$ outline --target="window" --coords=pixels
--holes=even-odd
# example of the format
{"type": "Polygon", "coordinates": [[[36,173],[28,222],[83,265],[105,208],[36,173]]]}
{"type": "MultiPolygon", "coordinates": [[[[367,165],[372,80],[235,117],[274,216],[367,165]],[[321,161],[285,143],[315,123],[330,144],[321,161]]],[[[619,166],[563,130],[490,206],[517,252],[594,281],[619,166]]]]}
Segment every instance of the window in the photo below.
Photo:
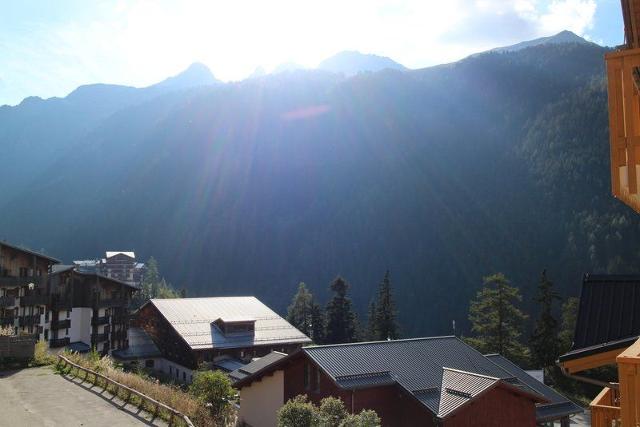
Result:
{"type": "Polygon", "coordinates": [[[305,390],[309,390],[310,389],[310,385],[311,373],[309,365],[306,362],[304,365],[304,386],[305,390]]]}
{"type": "Polygon", "coordinates": [[[45,329],[44,332],[44,340],[48,340],[48,334],[49,330],[47,329],[45,329]]]}
{"type": "Polygon", "coordinates": [[[152,359],[150,359],[145,361],[145,367],[148,368],[154,368],[154,360],[152,359]]]}
{"type": "Polygon", "coordinates": [[[179,369],[176,368],[176,378],[180,379],[179,378],[179,369]]]}
{"type": "Polygon", "coordinates": [[[40,306],[39,309],[39,314],[42,315],[44,314],[44,309],[45,311],[44,307],[40,306]]]}

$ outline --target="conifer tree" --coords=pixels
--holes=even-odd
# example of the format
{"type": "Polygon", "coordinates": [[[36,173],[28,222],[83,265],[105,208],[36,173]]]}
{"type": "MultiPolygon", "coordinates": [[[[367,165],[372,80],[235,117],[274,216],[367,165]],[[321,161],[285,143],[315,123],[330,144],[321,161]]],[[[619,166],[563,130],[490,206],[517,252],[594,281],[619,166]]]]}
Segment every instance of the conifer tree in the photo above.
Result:
{"type": "Polygon", "coordinates": [[[294,296],[291,303],[288,308],[287,315],[287,320],[289,323],[308,336],[310,336],[311,332],[313,304],[313,297],[306,286],[305,282],[299,282],[297,293],[294,296]]]}
{"type": "Polygon", "coordinates": [[[339,276],[331,283],[330,288],[334,295],[327,305],[326,310],[326,342],[330,344],[353,342],[356,338],[356,328],[355,315],[352,309],[351,300],[347,297],[347,293],[349,285],[342,277],[339,276]]]}
{"type": "Polygon", "coordinates": [[[378,335],[377,314],[376,305],[374,301],[371,301],[369,305],[368,314],[367,335],[367,339],[373,341],[378,339],[379,333],[378,335]]]}
{"type": "Polygon", "coordinates": [[[559,353],[562,354],[568,352],[571,348],[573,341],[579,306],[579,298],[575,297],[570,297],[563,303],[560,330],[558,335],[559,353]]]}
{"type": "Polygon", "coordinates": [[[396,319],[396,311],[395,304],[392,297],[390,275],[388,269],[379,287],[378,298],[375,307],[375,334],[374,339],[380,340],[393,339],[397,339],[399,335],[398,330],[398,325],[396,319]]]}
{"type": "Polygon", "coordinates": [[[314,301],[313,300],[311,310],[311,334],[308,336],[317,344],[321,344],[325,343],[325,318],[321,306],[314,301]]]}
{"type": "Polygon", "coordinates": [[[545,368],[554,366],[556,360],[559,354],[558,337],[558,323],[553,314],[553,302],[561,298],[554,292],[552,283],[547,276],[545,269],[541,275],[540,282],[538,286],[538,294],[535,300],[539,303],[540,311],[531,339],[531,344],[532,360],[535,364],[535,366],[545,368]]]}
{"type": "Polygon", "coordinates": [[[526,363],[528,356],[528,352],[526,348],[520,341],[524,324],[527,316],[516,306],[522,299],[518,288],[511,286],[504,274],[498,273],[484,278],[484,287],[478,292],[475,300],[471,302],[469,318],[475,337],[467,339],[469,343],[484,353],[498,353],[516,362],[526,363]]]}

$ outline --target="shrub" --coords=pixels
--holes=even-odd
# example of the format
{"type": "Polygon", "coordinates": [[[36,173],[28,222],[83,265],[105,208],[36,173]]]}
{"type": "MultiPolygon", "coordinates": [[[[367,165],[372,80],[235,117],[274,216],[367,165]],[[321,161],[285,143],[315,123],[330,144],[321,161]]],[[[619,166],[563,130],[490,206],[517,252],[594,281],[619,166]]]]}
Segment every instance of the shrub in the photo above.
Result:
{"type": "Polygon", "coordinates": [[[340,427],[381,427],[381,421],[376,412],[372,410],[362,410],[359,414],[355,415],[349,415],[344,419],[340,425],[340,427]]]}
{"type": "Polygon", "coordinates": [[[319,413],[321,423],[323,427],[339,427],[341,423],[348,415],[348,413],[343,403],[339,398],[331,397],[326,397],[320,402],[319,413]]]}
{"type": "Polygon", "coordinates": [[[57,358],[48,351],[47,345],[45,341],[39,341],[35,344],[34,355],[31,365],[34,366],[40,366],[51,365],[56,363],[57,358]]]}
{"type": "Polygon", "coordinates": [[[318,425],[319,414],[317,409],[308,399],[306,395],[299,395],[288,401],[278,410],[277,417],[277,423],[278,427],[314,427],[318,425]]]}
{"type": "Polygon", "coordinates": [[[195,397],[209,407],[213,415],[221,422],[227,418],[231,404],[236,399],[236,394],[227,375],[219,371],[202,371],[195,374],[194,379],[189,388],[189,392],[195,397]]]}

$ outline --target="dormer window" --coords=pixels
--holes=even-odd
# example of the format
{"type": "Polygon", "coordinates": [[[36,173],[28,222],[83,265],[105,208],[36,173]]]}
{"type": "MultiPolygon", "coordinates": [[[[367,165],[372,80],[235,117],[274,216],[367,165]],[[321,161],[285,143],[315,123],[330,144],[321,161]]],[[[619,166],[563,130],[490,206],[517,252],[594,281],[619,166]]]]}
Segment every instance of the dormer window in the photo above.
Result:
{"type": "Polygon", "coordinates": [[[238,335],[253,334],[255,331],[255,319],[233,319],[235,318],[227,319],[220,318],[211,323],[219,330],[225,335],[238,335]]]}

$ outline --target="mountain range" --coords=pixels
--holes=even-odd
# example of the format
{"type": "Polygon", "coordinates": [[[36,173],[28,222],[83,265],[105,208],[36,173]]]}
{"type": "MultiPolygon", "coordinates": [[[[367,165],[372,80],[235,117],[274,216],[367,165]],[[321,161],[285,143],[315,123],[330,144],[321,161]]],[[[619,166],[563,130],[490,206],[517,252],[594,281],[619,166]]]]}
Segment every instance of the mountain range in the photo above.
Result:
{"type": "Polygon", "coordinates": [[[69,260],[99,256],[106,250],[135,250],[141,259],[154,255],[167,279],[177,287],[186,286],[190,295],[255,295],[282,313],[301,280],[324,302],[328,296],[327,284],[339,273],[349,281],[355,306],[363,314],[386,270],[390,270],[404,336],[450,334],[452,319],[465,330],[469,301],[481,287],[483,276],[502,270],[524,292],[523,308],[535,314],[533,293],[541,271],[545,268],[563,296],[576,295],[584,272],[637,272],[640,223],[636,215],[610,196],[606,99],[603,56],[607,49],[574,37],[474,55],[455,63],[415,70],[391,66],[376,71],[353,73],[359,60],[332,70],[321,69],[272,74],[233,83],[221,83],[201,64],[184,73],[147,88],[100,85],[82,86],[64,98],[26,98],[20,105],[0,107],[0,213],[0,237],[69,260]]]}

